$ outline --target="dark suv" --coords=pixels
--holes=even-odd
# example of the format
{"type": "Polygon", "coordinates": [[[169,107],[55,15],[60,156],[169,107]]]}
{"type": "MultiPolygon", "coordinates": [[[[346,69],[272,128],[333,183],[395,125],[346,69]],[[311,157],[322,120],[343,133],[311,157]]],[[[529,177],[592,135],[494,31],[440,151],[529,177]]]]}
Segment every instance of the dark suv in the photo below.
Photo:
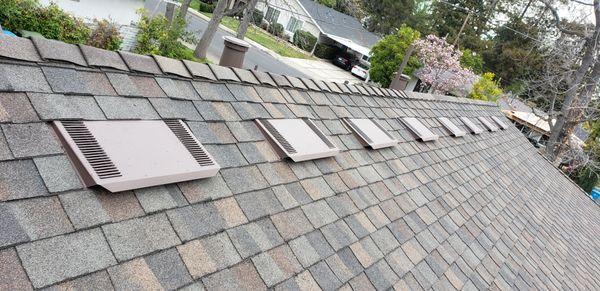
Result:
{"type": "Polygon", "coordinates": [[[335,56],[333,60],[333,64],[348,71],[350,71],[353,66],[355,62],[355,60],[350,56],[346,54],[340,54],[335,56]]]}

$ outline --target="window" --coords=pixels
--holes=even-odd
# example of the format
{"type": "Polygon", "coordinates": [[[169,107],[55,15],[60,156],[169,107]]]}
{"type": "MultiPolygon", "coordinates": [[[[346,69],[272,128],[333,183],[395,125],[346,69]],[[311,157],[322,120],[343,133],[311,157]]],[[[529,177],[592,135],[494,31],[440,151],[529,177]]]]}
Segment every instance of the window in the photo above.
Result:
{"type": "Polygon", "coordinates": [[[436,135],[418,120],[418,119],[410,117],[406,117],[402,118],[402,120],[407,127],[416,135],[419,140],[424,141],[433,141],[438,139],[438,135],[436,135]]]}
{"type": "Polygon", "coordinates": [[[299,29],[302,27],[303,22],[292,16],[289,20],[287,25],[286,30],[292,33],[294,33],[299,29]]]}
{"type": "Polygon", "coordinates": [[[504,129],[508,129],[508,126],[499,118],[495,116],[490,117],[500,126],[500,128],[504,130],[504,129]]]}
{"type": "Polygon", "coordinates": [[[310,119],[264,119],[255,121],[268,140],[273,146],[278,154],[283,158],[290,158],[296,162],[334,156],[340,151],[317,127],[310,119]]]}
{"type": "Polygon", "coordinates": [[[270,23],[277,23],[280,13],[280,11],[274,8],[269,6],[267,10],[267,12],[265,16],[265,20],[270,23]]]}
{"type": "Polygon", "coordinates": [[[438,118],[438,119],[443,126],[454,136],[456,137],[460,137],[466,135],[466,134],[467,133],[462,130],[451,121],[447,118],[443,117],[438,118]]]}
{"type": "Polygon", "coordinates": [[[483,117],[478,117],[478,119],[488,130],[493,132],[498,130],[498,127],[496,126],[488,120],[483,117]]]}
{"type": "Polygon", "coordinates": [[[460,117],[461,120],[469,130],[472,134],[478,134],[483,133],[483,130],[473,123],[469,118],[465,117],[460,117]]]}
{"type": "Polygon", "coordinates": [[[188,127],[180,120],[151,120],[145,121],[138,120],[134,121],[54,121],[53,126],[71,161],[74,165],[86,187],[98,185],[112,192],[117,192],[196,179],[214,176],[220,168],[203,146],[191,133],[188,127]]]}
{"type": "Polygon", "coordinates": [[[354,133],[359,139],[363,145],[376,149],[390,147],[398,143],[395,138],[392,136],[380,125],[376,121],[369,119],[358,119],[346,118],[348,119],[343,119],[345,123],[354,133]]]}

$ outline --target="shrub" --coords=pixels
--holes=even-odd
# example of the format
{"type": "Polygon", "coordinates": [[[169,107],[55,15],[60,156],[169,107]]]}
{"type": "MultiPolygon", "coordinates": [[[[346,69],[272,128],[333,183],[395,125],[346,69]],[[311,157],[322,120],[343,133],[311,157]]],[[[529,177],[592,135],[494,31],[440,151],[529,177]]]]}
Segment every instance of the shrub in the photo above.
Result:
{"type": "Polygon", "coordinates": [[[316,46],[314,54],[316,57],[324,59],[333,59],[338,51],[339,50],[337,47],[324,44],[320,43],[319,42],[316,46]]]}
{"type": "Polygon", "coordinates": [[[282,37],[283,35],[284,28],[282,24],[278,23],[273,23],[269,25],[268,30],[270,33],[278,37],[282,37]]]}
{"type": "Polygon", "coordinates": [[[461,51],[463,53],[460,59],[460,63],[462,67],[468,69],[477,74],[482,74],[483,72],[484,61],[483,61],[482,57],[469,49],[465,49],[461,51]]]}
{"type": "Polygon", "coordinates": [[[264,17],[264,15],[262,11],[255,9],[253,12],[252,16],[252,20],[253,22],[256,26],[260,26],[264,17]]]}
{"type": "Polygon", "coordinates": [[[302,49],[306,51],[311,52],[317,41],[317,38],[313,35],[310,32],[301,30],[298,30],[294,33],[293,38],[293,44],[302,49]]]}
{"type": "Polygon", "coordinates": [[[87,44],[92,46],[109,50],[115,51],[119,49],[123,40],[120,34],[118,24],[104,20],[94,20],[96,27],[92,32],[87,42],[87,44]]]}
{"type": "Polygon", "coordinates": [[[175,18],[171,26],[165,16],[161,16],[150,17],[143,10],[139,12],[141,15],[140,20],[137,25],[139,30],[137,37],[137,44],[134,52],[141,54],[155,54],[178,59],[184,59],[195,60],[193,53],[178,40],[181,39],[187,42],[195,42],[193,35],[185,30],[185,20],[179,17],[175,18]]]}
{"type": "Polygon", "coordinates": [[[261,22],[260,27],[264,30],[268,30],[269,26],[270,25],[266,22],[261,22]]]}
{"type": "Polygon", "coordinates": [[[586,193],[591,193],[592,189],[597,185],[600,179],[599,175],[591,166],[587,166],[572,174],[571,177],[586,193]]]}
{"type": "Polygon", "coordinates": [[[16,32],[20,30],[25,30],[38,32],[47,38],[59,40],[64,42],[77,44],[80,43],[86,43],[91,31],[83,22],[81,19],[72,16],[61,9],[57,5],[53,3],[47,6],[41,6],[38,0],[2,0],[0,3],[0,18],[2,26],[6,29],[16,32]]]}
{"type": "Polygon", "coordinates": [[[474,99],[488,101],[495,101],[499,98],[502,93],[502,91],[499,86],[499,82],[493,79],[495,77],[494,73],[486,72],[481,77],[478,82],[475,83],[471,91],[468,96],[469,98],[474,99]]]}
{"type": "MultiPolygon", "coordinates": [[[[403,60],[406,51],[411,44],[421,36],[419,32],[403,24],[395,34],[388,35],[382,39],[372,48],[370,61],[371,65],[370,72],[370,78],[384,87],[388,87],[392,80],[394,74],[398,69],[403,60]]],[[[419,67],[419,61],[415,54],[410,57],[403,73],[411,75],[415,69],[419,67]]]]}
{"type": "Polygon", "coordinates": [[[215,4],[211,3],[199,2],[199,4],[198,11],[208,13],[213,13],[215,8],[215,4]]]}

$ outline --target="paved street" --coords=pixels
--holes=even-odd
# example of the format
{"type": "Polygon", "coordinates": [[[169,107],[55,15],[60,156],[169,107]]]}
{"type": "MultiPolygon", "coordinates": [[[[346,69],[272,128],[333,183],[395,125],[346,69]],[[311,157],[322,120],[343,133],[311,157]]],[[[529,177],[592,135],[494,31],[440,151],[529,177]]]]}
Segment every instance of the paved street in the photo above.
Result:
{"type": "MultiPolygon", "coordinates": [[[[246,55],[244,66],[249,69],[251,69],[258,65],[258,70],[299,77],[307,77],[306,75],[265,52],[260,50],[256,47],[252,46],[246,55]]],[[[212,61],[218,62],[223,48],[223,36],[230,35],[232,34],[219,28],[212,42],[208,52],[208,58],[212,61]]],[[[188,13],[187,19],[188,23],[188,30],[196,34],[198,38],[200,38],[207,25],[207,21],[195,15],[188,13]]],[[[145,9],[149,11],[150,14],[164,13],[165,6],[164,2],[157,0],[147,0],[145,3],[145,9]]]]}

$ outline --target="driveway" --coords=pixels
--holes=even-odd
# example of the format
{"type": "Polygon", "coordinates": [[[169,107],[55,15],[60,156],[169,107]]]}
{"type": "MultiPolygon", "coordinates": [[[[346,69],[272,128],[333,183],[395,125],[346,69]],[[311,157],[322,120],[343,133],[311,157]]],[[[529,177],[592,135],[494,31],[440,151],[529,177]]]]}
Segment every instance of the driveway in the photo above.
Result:
{"type": "Polygon", "coordinates": [[[291,65],[299,70],[315,79],[327,80],[328,81],[344,83],[346,80],[350,83],[358,83],[363,81],[350,73],[350,72],[338,67],[331,63],[325,60],[311,60],[292,58],[287,58],[281,57],[284,58],[286,63],[291,65]]]}
{"type": "MultiPolygon", "coordinates": [[[[299,77],[308,77],[307,75],[280,60],[261,50],[256,47],[252,46],[245,56],[244,68],[252,69],[258,65],[258,70],[299,77]]],[[[223,41],[224,36],[232,34],[219,28],[216,33],[212,41],[208,51],[208,59],[217,64],[224,46],[223,41]]],[[[188,13],[187,18],[188,25],[187,30],[195,34],[199,39],[207,26],[207,21],[195,15],[188,13]]],[[[146,0],[144,7],[151,15],[160,14],[164,14],[165,10],[165,3],[160,0],[146,0]]]]}
{"type": "Polygon", "coordinates": [[[71,0],[40,0],[40,3],[44,5],[49,5],[52,1],[64,10],[72,14],[90,21],[95,18],[102,19],[110,19],[121,25],[129,25],[133,22],[137,22],[139,18],[135,11],[144,7],[144,0],[79,0],[75,1],[71,0]]]}

